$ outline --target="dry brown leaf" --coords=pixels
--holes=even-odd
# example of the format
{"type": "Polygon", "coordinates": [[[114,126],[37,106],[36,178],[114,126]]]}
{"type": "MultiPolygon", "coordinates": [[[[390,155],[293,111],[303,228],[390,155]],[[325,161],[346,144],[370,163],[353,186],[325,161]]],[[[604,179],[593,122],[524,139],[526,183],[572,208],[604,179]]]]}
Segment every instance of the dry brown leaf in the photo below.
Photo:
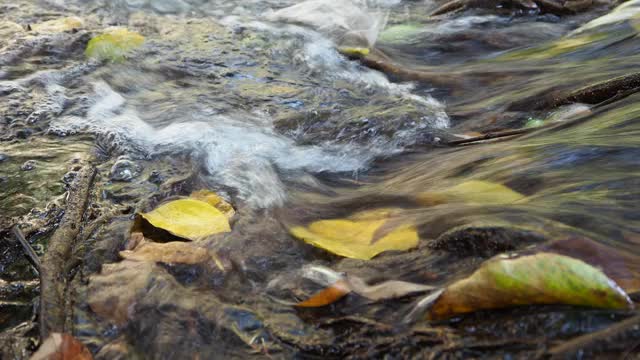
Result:
{"type": "Polygon", "coordinates": [[[32,355],[31,360],[92,360],[93,358],[89,350],[79,341],[72,336],[67,334],[57,333],[52,333],[42,344],[34,354],[32,355]]]}
{"type": "Polygon", "coordinates": [[[198,264],[207,262],[213,260],[207,249],[191,244],[193,243],[177,242],[159,243],[144,241],[132,250],[126,250],[119,253],[122,258],[135,261],[144,261],[170,263],[189,264],[198,264]]]}

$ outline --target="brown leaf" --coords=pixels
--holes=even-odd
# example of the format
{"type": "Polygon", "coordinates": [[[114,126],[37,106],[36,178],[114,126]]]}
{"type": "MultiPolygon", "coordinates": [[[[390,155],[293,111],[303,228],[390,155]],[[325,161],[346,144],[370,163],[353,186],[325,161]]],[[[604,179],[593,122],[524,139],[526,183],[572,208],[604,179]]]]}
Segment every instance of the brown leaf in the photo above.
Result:
{"type": "Polygon", "coordinates": [[[339,280],[330,286],[313,295],[313,296],[306,300],[295,305],[295,306],[300,307],[320,307],[332,304],[351,292],[351,290],[348,284],[345,280],[339,280]]]}
{"type": "Polygon", "coordinates": [[[71,335],[59,333],[52,333],[42,344],[36,352],[31,358],[31,360],[92,360],[93,358],[88,349],[80,342],[71,335]]]}
{"type": "Polygon", "coordinates": [[[393,280],[380,283],[369,287],[361,278],[350,276],[348,278],[348,283],[352,291],[372,301],[378,301],[402,297],[412,294],[433,290],[436,288],[432,286],[393,280]]]}
{"type": "Polygon", "coordinates": [[[144,261],[170,263],[189,264],[191,265],[196,264],[205,263],[213,259],[207,250],[191,243],[181,242],[157,243],[144,241],[132,250],[121,251],[120,256],[125,259],[136,261],[144,261]]]}

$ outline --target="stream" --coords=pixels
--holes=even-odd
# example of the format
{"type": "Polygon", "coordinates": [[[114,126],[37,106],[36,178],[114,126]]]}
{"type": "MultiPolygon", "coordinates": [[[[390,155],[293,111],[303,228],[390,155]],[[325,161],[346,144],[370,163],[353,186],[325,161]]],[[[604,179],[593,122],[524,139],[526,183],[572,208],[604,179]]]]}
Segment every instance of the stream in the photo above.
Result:
{"type": "MultiPolygon", "coordinates": [[[[472,274],[486,259],[562,239],[586,239],[640,260],[640,80],[629,80],[640,64],[640,0],[608,1],[536,1],[468,1],[449,12],[442,0],[1,0],[0,13],[0,359],[28,359],[39,345],[39,276],[15,240],[11,227],[18,225],[41,258],[66,212],[65,205],[84,163],[98,169],[81,228],[69,257],[66,329],[99,359],[337,358],[526,359],[543,357],[548,348],[606,328],[636,313],[631,310],[597,309],[566,305],[531,305],[470,313],[435,323],[408,317],[421,297],[416,295],[376,302],[353,294],[322,309],[299,309],[290,305],[321,289],[303,280],[310,268],[322,266],[375,283],[393,279],[441,287],[472,274]],[[230,232],[214,235],[196,244],[217,256],[214,264],[123,261],[119,256],[139,220],[136,215],[201,189],[213,190],[235,207],[230,232]],[[419,244],[410,251],[387,251],[368,261],[338,256],[295,238],[290,229],[325,219],[341,219],[383,209],[417,229],[419,244]],[[99,61],[84,54],[90,39],[112,27],[124,27],[144,36],[144,43],[120,61],[99,61]],[[578,92],[594,84],[607,84],[626,76],[614,90],[578,92]],[[519,134],[476,142],[476,137],[525,128],[519,134]],[[442,200],[453,191],[461,200],[442,200]]],[[[638,326],[618,337],[565,357],[574,359],[638,357],[640,333],[638,326]]],[[[628,293],[636,305],[640,294],[628,293]]]]}

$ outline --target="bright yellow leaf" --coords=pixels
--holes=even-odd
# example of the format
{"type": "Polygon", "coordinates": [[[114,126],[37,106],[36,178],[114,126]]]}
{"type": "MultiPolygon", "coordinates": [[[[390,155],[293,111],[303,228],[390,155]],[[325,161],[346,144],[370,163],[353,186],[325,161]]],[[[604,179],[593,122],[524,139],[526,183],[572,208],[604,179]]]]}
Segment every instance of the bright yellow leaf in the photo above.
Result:
{"type": "Polygon", "coordinates": [[[389,219],[389,211],[375,210],[371,212],[358,213],[348,219],[321,220],[312,223],[307,227],[298,226],[290,229],[292,235],[310,244],[341,256],[357,259],[368,260],[385,251],[394,250],[408,250],[417,246],[419,239],[416,229],[407,222],[396,224],[397,219],[389,219]]]}
{"type": "Polygon", "coordinates": [[[164,204],[152,211],[141,215],[145,219],[152,225],[156,227],[167,231],[179,237],[191,240],[198,240],[217,233],[229,232],[231,231],[227,216],[219,210],[207,203],[203,201],[192,199],[180,199],[164,204]]]}

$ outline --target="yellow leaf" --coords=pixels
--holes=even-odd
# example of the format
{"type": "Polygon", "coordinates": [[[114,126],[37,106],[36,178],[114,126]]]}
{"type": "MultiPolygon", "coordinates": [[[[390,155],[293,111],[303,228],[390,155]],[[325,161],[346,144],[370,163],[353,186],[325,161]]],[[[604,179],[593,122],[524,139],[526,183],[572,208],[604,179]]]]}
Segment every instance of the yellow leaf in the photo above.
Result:
{"type": "Polygon", "coordinates": [[[221,197],[215,193],[211,191],[207,190],[200,190],[193,192],[190,196],[191,198],[203,201],[213,206],[226,215],[229,219],[235,215],[235,210],[232,205],[227,202],[221,197]]]}
{"type": "Polygon", "coordinates": [[[152,211],[141,215],[145,219],[152,225],[156,227],[167,231],[179,237],[191,240],[197,240],[217,233],[230,232],[231,230],[227,217],[219,210],[207,203],[203,201],[192,199],[180,199],[164,204],[152,211]]]}
{"type": "Polygon", "coordinates": [[[37,24],[32,24],[31,28],[34,32],[51,34],[64,32],[78,29],[82,27],[83,23],[82,19],[75,17],[69,17],[47,21],[37,24]]]}
{"type": "Polygon", "coordinates": [[[123,28],[115,28],[97,36],[90,40],[85,51],[86,57],[96,58],[101,60],[120,61],[124,59],[126,53],[142,45],[144,41],[144,37],[141,35],[123,28]]]}
{"type": "Polygon", "coordinates": [[[375,211],[358,213],[347,219],[322,220],[311,223],[307,228],[300,226],[289,229],[292,235],[310,244],[341,256],[357,259],[368,260],[385,251],[394,250],[408,250],[417,246],[419,239],[416,229],[411,225],[404,223],[399,223],[391,229],[387,229],[379,239],[376,235],[382,230],[386,230],[382,227],[388,222],[389,210],[373,210],[375,211]]]}
{"type": "Polygon", "coordinates": [[[525,196],[501,184],[484,181],[475,180],[471,180],[438,192],[425,192],[417,195],[415,200],[419,203],[426,206],[431,206],[449,202],[461,201],[465,202],[487,204],[508,204],[524,200],[525,196]]]}

